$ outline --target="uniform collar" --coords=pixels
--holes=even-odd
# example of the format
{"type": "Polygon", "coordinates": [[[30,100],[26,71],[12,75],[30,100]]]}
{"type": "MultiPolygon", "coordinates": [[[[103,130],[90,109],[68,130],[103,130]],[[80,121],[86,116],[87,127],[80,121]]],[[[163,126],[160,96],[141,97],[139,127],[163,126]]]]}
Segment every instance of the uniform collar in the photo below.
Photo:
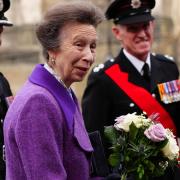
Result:
{"type": "Polygon", "coordinates": [[[132,55],[128,52],[127,51],[126,49],[123,49],[123,52],[128,59],[133,65],[142,76],[143,71],[142,70],[144,63],[146,62],[149,66],[150,71],[151,69],[150,54],[149,52],[147,58],[145,62],[141,60],[132,55]]]}

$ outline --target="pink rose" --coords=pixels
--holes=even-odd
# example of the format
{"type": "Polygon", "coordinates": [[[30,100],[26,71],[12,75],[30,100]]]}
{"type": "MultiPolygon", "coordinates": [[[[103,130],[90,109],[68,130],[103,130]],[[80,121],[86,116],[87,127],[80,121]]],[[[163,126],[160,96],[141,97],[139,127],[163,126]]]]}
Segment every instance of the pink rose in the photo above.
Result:
{"type": "Polygon", "coordinates": [[[152,125],[147,129],[146,129],[144,133],[146,137],[154,142],[158,142],[162,141],[166,139],[166,133],[164,127],[163,128],[162,124],[158,124],[160,123],[152,125]]]}

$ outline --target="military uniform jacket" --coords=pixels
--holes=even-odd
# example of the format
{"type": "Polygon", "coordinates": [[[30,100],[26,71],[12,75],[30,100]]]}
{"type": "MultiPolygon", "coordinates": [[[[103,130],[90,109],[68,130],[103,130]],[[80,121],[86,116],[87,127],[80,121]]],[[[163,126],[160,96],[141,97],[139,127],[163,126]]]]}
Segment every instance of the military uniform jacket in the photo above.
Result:
{"type": "MultiPolygon", "coordinates": [[[[88,79],[87,86],[84,93],[82,101],[82,108],[86,126],[87,130],[91,132],[91,131],[100,130],[101,134],[103,134],[103,127],[106,126],[111,125],[115,123],[115,118],[121,115],[125,115],[128,113],[138,112],[136,113],[140,114],[143,112],[136,103],[132,101],[130,97],[105,73],[106,70],[115,64],[119,65],[122,71],[128,73],[128,81],[138,86],[146,89],[146,82],[140,74],[127,58],[122,51],[119,54],[114,60],[112,59],[108,61],[104,64],[102,64],[94,68],[88,79]]],[[[178,114],[180,111],[180,102],[178,102],[167,104],[163,103],[160,99],[160,96],[158,91],[157,84],[169,81],[179,79],[179,74],[178,69],[173,61],[161,55],[155,55],[155,56],[151,54],[151,89],[149,91],[152,95],[164,108],[170,115],[174,122],[178,131],[180,131],[180,122],[178,118],[180,115],[178,114]]]]}
{"type": "Polygon", "coordinates": [[[0,121],[1,119],[0,126],[0,179],[5,179],[5,164],[3,158],[3,146],[4,142],[3,137],[3,120],[5,116],[7,109],[8,108],[7,105],[5,98],[9,96],[12,96],[12,94],[9,84],[7,80],[3,75],[4,74],[0,73],[0,121]]]}

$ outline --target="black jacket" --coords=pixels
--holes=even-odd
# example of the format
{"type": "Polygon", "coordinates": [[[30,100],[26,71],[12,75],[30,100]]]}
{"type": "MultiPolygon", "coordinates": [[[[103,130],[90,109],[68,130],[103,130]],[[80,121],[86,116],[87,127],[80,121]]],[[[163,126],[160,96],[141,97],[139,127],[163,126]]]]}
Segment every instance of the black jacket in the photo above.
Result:
{"type": "Polygon", "coordinates": [[[12,94],[9,84],[7,80],[3,75],[4,74],[0,73],[0,179],[3,180],[5,179],[5,164],[3,158],[3,146],[4,142],[3,137],[3,120],[7,111],[7,106],[6,97],[12,96],[12,94]]]}
{"type": "MultiPolygon", "coordinates": [[[[103,127],[114,124],[114,119],[121,115],[125,115],[128,113],[134,113],[132,112],[142,113],[142,111],[111,79],[105,74],[105,70],[111,67],[112,65],[117,64],[121,67],[121,70],[128,73],[129,77],[129,81],[134,84],[141,87],[146,88],[146,82],[140,74],[136,69],[126,57],[122,50],[119,55],[115,59],[115,61],[111,60],[107,61],[105,64],[95,67],[88,78],[87,86],[84,93],[82,101],[82,109],[86,127],[89,132],[99,130],[103,133],[103,127]]],[[[178,131],[178,135],[180,136],[180,121],[179,119],[180,115],[178,114],[180,111],[180,102],[178,102],[167,104],[163,103],[160,99],[160,96],[158,91],[157,84],[169,81],[178,79],[179,75],[178,68],[174,62],[161,55],[155,55],[155,56],[151,54],[151,92],[150,92],[165,109],[171,116],[176,126],[178,131]]]]}
{"type": "MultiPolygon", "coordinates": [[[[101,132],[101,136],[103,137],[104,126],[111,125],[115,123],[115,118],[121,115],[125,115],[129,113],[137,112],[140,115],[142,111],[128,96],[125,92],[110,79],[110,77],[105,74],[105,70],[111,67],[112,65],[117,64],[121,67],[121,71],[128,73],[129,81],[137,86],[147,89],[146,82],[140,74],[127,58],[121,49],[121,51],[118,56],[114,59],[109,60],[103,64],[101,64],[94,68],[88,78],[87,86],[84,93],[82,100],[82,109],[86,127],[89,133],[98,130],[101,132]]],[[[171,116],[176,126],[178,133],[179,138],[180,136],[180,114],[179,116],[180,108],[180,102],[176,102],[168,104],[163,103],[160,99],[160,96],[158,91],[157,84],[175,80],[179,78],[179,72],[177,67],[175,63],[171,60],[162,55],[151,55],[150,59],[151,61],[151,88],[150,92],[171,116]]],[[[170,175],[167,179],[172,176],[170,175]]]]}

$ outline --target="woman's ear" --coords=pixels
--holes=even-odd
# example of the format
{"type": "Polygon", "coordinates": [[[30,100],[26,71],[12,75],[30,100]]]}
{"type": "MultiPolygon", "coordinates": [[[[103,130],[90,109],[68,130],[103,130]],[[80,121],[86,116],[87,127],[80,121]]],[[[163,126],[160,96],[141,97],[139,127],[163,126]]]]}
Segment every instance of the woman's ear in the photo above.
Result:
{"type": "Polygon", "coordinates": [[[53,51],[49,50],[48,53],[49,57],[48,62],[49,65],[53,68],[53,67],[56,63],[56,53],[53,51]]]}
{"type": "Polygon", "coordinates": [[[53,52],[49,50],[48,53],[50,58],[51,57],[53,56],[53,52]]]}
{"type": "Polygon", "coordinates": [[[48,51],[49,57],[50,58],[56,59],[57,55],[57,52],[50,50],[48,51]]]}

